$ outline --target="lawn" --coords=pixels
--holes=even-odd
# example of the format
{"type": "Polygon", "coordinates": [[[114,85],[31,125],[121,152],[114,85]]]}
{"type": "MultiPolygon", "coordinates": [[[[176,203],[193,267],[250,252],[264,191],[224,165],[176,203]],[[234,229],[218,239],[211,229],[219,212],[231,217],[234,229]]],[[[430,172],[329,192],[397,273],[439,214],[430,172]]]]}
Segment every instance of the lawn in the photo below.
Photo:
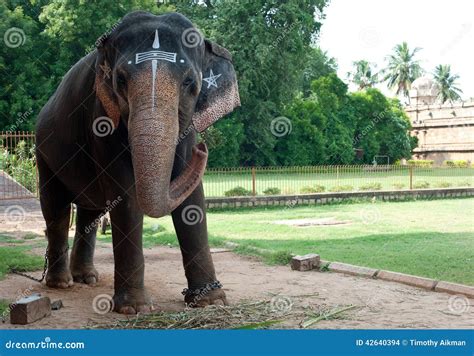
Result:
{"type": "MultiPolygon", "coordinates": [[[[326,191],[351,191],[377,189],[389,190],[398,189],[410,189],[410,169],[405,166],[392,166],[388,169],[372,170],[372,167],[354,166],[321,166],[319,167],[295,167],[291,168],[275,167],[255,169],[255,188],[258,195],[264,194],[265,190],[272,187],[279,188],[282,194],[308,193],[308,189],[318,192],[322,189],[326,191]]],[[[412,172],[412,182],[413,188],[434,188],[465,187],[474,185],[474,168],[462,168],[440,167],[431,168],[413,167],[412,172]]],[[[209,197],[223,197],[225,192],[240,186],[252,192],[252,173],[249,167],[248,168],[232,169],[208,170],[205,174],[203,179],[205,194],[209,197]]]]}
{"type": "MultiPolygon", "coordinates": [[[[474,285],[474,226],[472,217],[474,212],[474,199],[451,199],[402,202],[384,202],[294,207],[279,207],[256,209],[218,211],[208,212],[208,224],[211,246],[223,246],[227,241],[239,244],[237,252],[253,255],[261,255],[266,262],[277,263],[287,262],[289,254],[319,253],[322,259],[343,262],[423,276],[437,279],[474,285]],[[344,225],[299,227],[273,224],[275,220],[302,219],[306,218],[332,218],[350,223],[344,225]]],[[[145,218],[144,246],[148,247],[159,244],[177,245],[172,223],[169,217],[159,219],[145,218]]]]}
{"type": "MultiPolygon", "coordinates": [[[[33,271],[41,269],[43,265],[44,261],[43,257],[34,255],[30,255],[27,251],[29,248],[29,246],[0,246],[0,279],[4,278],[7,273],[12,269],[15,269],[19,271],[33,271]]],[[[1,237],[0,241],[6,243],[22,243],[24,242],[13,239],[8,238],[4,236],[0,236],[1,237]]]]}

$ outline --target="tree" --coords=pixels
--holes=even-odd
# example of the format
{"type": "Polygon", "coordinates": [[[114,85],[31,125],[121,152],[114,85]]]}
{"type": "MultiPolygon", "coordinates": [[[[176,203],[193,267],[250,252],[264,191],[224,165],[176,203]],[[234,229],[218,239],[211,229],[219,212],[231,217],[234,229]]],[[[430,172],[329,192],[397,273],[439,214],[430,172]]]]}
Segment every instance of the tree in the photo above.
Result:
{"type": "Polygon", "coordinates": [[[311,91],[311,83],[315,80],[327,75],[331,73],[335,73],[337,70],[337,64],[335,59],[328,56],[327,52],[323,51],[318,47],[309,49],[306,65],[303,71],[302,78],[302,88],[303,96],[307,97],[311,91]]]}
{"type": "Polygon", "coordinates": [[[421,50],[421,48],[417,47],[411,52],[407,43],[404,42],[393,47],[393,53],[387,57],[388,65],[384,72],[385,74],[384,81],[388,81],[388,87],[391,89],[396,89],[396,94],[401,96],[408,97],[409,91],[411,84],[414,80],[422,75],[423,71],[418,60],[415,60],[415,54],[421,50]]]}
{"type": "Polygon", "coordinates": [[[440,89],[438,98],[443,104],[448,100],[452,102],[453,101],[461,99],[461,95],[462,91],[457,85],[456,81],[459,79],[459,75],[455,74],[451,74],[451,65],[437,65],[433,74],[435,82],[437,83],[440,89]]]}
{"type": "Polygon", "coordinates": [[[378,81],[378,73],[376,73],[372,67],[372,65],[375,69],[375,64],[370,63],[365,60],[361,60],[353,62],[354,70],[355,71],[347,73],[347,76],[351,82],[358,86],[358,90],[362,90],[366,88],[370,88],[374,86],[378,81]]]}

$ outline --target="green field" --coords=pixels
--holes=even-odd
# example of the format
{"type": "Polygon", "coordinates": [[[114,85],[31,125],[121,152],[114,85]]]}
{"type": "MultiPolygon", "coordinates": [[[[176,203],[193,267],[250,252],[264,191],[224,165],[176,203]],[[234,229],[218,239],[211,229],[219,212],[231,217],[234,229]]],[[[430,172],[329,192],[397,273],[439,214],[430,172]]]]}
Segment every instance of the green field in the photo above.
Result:
{"type": "MultiPolygon", "coordinates": [[[[298,167],[291,169],[287,169],[279,167],[262,169],[257,169],[255,173],[255,186],[257,195],[262,195],[266,189],[273,187],[279,188],[282,194],[290,194],[305,193],[305,187],[319,188],[317,186],[323,187],[325,191],[351,191],[380,189],[384,190],[403,189],[410,189],[410,169],[406,167],[391,166],[390,169],[375,171],[370,167],[354,166],[331,166],[327,167],[298,167]]],[[[423,188],[433,188],[466,187],[474,185],[474,168],[454,168],[448,167],[426,168],[414,167],[412,171],[412,185],[414,189],[423,188]]],[[[252,173],[249,167],[240,169],[218,170],[208,170],[203,179],[206,197],[222,197],[227,190],[240,186],[252,192],[252,173]]]]}
{"type": "MultiPolygon", "coordinates": [[[[322,259],[343,262],[423,276],[444,280],[474,285],[474,226],[472,217],[474,212],[474,199],[441,200],[400,202],[385,202],[296,207],[292,208],[250,209],[207,213],[211,245],[222,246],[227,242],[233,242],[239,244],[237,252],[253,255],[261,255],[268,263],[281,263],[288,262],[289,254],[319,253],[322,259]],[[315,218],[330,218],[350,222],[345,225],[297,227],[273,224],[277,220],[315,218]]],[[[144,246],[148,247],[158,244],[178,245],[170,217],[158,219],[145,218],[144,246]]]]}

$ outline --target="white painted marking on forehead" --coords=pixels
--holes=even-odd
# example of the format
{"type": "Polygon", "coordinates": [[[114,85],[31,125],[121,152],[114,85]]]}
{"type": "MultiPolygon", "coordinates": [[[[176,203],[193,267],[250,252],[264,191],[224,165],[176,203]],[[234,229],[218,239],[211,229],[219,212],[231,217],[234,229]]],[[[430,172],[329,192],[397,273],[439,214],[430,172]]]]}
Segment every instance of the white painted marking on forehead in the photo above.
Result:
{"type": "Polygon", "coordinates": [[[158,34],[158,30],[156,28],[155,32],[155,36],[154,41],[152,45],[152,46],[154,49],[158,49],[160,46],[159,38],[158,34]]]}

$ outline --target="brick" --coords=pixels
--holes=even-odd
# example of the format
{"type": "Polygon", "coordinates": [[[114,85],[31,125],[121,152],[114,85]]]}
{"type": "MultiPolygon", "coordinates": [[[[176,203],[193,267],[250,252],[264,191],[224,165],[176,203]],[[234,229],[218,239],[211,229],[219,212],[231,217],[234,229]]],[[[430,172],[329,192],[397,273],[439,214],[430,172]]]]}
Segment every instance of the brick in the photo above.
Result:
{"type": "Polygon", "coordinates": [[[376,278],[383,280],[396,282],[405,284],[421,288],[432,290],[437,283],[435,280],[427,278],[409,275],[401,273],[394,272],[382,270],[377,274],[376,278]]]}
{"type": "Polygon", "coordinates": [[[27,297],[22,298],[16,302],[10,305],[11,312],[10,313],[10,320],[11,324],[19,324],[24,325],[32,323],[47,316],[51,315],[51,300],[47,297],[43,297],[38,294],[34,294],[27,297]]]}
{"type": "Polygon", "coordinates": [[[470,286],[453,283],[441,281],[436,285],[435,290],[437,292],[443,292],[453,294],[461,294],[471,298],[474,298],[474,287],[470,286]]]}
{"type": "Polygon", "coordinates": [[[320,260],[320,256],[316,254],[306,254],[308,255],[298,256],[294,256],[291,261],[291,267],[293,270],[302,271],[306,271],[319,267],[320,260]]]}
{"type": "Polygon", "coordinates": [[[338,262],[332,262],[329,267],[330,271],[348,274],[358,276],[362,276],[372,278],[377,274],[378,270],[370,268],[352,265],[338,262]]]}

